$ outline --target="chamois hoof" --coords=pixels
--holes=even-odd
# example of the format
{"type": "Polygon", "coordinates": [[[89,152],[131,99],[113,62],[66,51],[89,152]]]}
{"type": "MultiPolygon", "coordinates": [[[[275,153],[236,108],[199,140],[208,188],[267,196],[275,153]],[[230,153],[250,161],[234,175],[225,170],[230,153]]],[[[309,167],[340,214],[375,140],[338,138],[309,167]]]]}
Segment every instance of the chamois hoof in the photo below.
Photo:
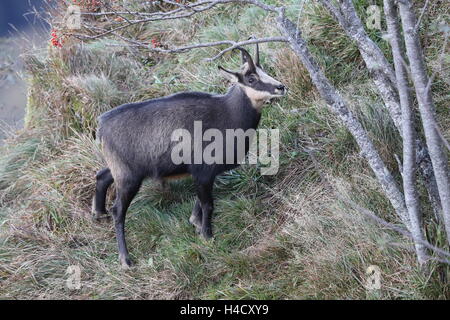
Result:
{"type": "Polygon", "coordinates": [[[128,258],[130,257],[119,257],[119,259],[121,266],[122,270],[129,270],[132,266],[133,265],[130,259],[128,258]]]}
{"type": "Polygon", "coordinates": [[[94,222],[99,222],[97,223],[104,222],[110,222],[112,219],[111,215],[110,215],[106,212],[102,213],[96,212],[94,212],[92,217],[94,222]]]}
{"type": "Polygon", "coordinates": [[[92,214],[92,219],[96,222],[106,221],[107,222],[111,221],[111,215],[109,215],[107,211],[100,211],[100,212],[95,209],[95,197],[93,197],[92,200],[91,212],[92,214]]]}
{"type": "Polygon", "coordinates": [[[198,234],[200,234],[202,231],[202,223],[199,221],[194,219],[193,218],[191,222],[191,219],[193,217],[189,218],[189,222],[193,225],[195,229],[195,233],[198,234]]]}
{"type": "Polygon", "coordinates": [[[191,215],[190,219],[189,217],[189,222],[195,227],[197,235],[201,233],[201,229],[202,225],[201,221],[198,220],[195,216],[191,215]]]}
{"type": "Polygon", "coordinates": [[[199,233],[202,239],[204,239],[204,240],[209,242],[213,240],[213,235],[211,230],[203,230],[199,233]]]}

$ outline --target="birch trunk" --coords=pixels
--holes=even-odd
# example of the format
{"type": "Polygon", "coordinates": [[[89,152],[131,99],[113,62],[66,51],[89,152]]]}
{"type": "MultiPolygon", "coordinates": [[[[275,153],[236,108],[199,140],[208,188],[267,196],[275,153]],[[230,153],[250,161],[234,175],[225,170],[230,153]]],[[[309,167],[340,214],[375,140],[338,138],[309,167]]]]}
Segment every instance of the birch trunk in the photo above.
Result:
{"type": "Polygon", "coordinates": [[[400,191],[394,179],[382,160],[361,124],[348,108],[342,98],[323,73],[311,55],[309,51],[298,27],[292,21],[285,17],[283,8],[277,20],[278,26],[282,34],[287,36],[290,44],[293,50],[300,59],[312,78],[313,82],[331,110],[340,117],[346,127],[351,133],[355,139],[361,150],[361,154],[366,158],[394,209],[404,224],[409,228],[409,218],[402,193],[400,191]]]}
{"type": "Polygon", "coordinates": [[[432,163],[435,175],[443,211],[444,224],[447,236],[448,243],[450,243],[450,183],[448,166],[446,154],[440,136],[435,127],[436,123],[435,112],[431,94],[429,79],[427,75],[421,47],[416,29],[416,19],[411,1],[401,0],[398,2],[404,35],[407,55],[410,63],[411,75],[415,89],[426,140],[432,163]]]}
{"type": "Polygon", "coordinates": [[[401,35],[397,12],[397,8],[394,5],[393,0],[384,0],[384,10],[386,17],[387,29],[394,59],[395,72],[398,91],[399,93],[402,116],[403,150],[403,168],[402,172],[404,193],[406,206],[408,210],[411,228],[409,229],[413,238],[419,264],[422,265],[426,263],[427,257],[426,249],[423,245],[425,239],[422,227],[422,217],[420,209],[420,204],[416,184],[415,176],[417,167],[415,157],[416,134],[415,130],[412,100],[408,83],[408,78],[404,63],[404,56],[401,44],[401,35]]]}
{"type": "MultiPolygon", "coordinates": [[[[402,122],[402,113],[394,71],[381,50],[370,38],[367,34],[361,21],[358,16],[351,0],[339,0],[339,7],[334,6],[330,0],[319,0],[334,17],[346,33],[357,45],[363,59],[391,117],[400,134],[403,135],[402,122]]],[[[430,157],[425,144],[422,140],[416,138],[416,160],[419,165],[424,180],[431,204],[437,220],[439,221],[442,210],[440,202],[439,195],[430,157]]]]}

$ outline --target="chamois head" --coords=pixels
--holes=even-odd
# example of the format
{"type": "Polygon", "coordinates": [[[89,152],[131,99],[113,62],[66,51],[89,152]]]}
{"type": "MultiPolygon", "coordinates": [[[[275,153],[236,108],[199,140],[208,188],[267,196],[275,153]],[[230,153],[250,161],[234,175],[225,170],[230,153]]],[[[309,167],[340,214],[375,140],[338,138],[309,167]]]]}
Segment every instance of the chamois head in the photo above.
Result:
{"type": "Polygon", "coordinates": [[[256,43],[256,48],[255,63],[250,54],[245,49],[238,47],[237,49],[241,51],[242,57],[242,66],[240,71],[236,72],[231,71],[219,66],[219,68],[224,76],[233,83],[236,83],[243,88],[247,95],[251,100],[254,107],[259,109],[264,103],[274,98],[284,96],[288,89],[280,82],[268,75],[261,67],[259,57],[259,47],[256,43]]]}

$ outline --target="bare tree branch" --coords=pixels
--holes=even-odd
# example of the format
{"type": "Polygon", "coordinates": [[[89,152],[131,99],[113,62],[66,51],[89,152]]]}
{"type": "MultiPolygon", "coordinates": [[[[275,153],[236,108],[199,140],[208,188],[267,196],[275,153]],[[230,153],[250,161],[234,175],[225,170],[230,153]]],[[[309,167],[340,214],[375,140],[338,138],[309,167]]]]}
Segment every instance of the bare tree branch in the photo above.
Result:
{"type": "MultiPolygon", "coordinates": [[[[243,46],[260,43],[277,42],[288,42],[288,39],[285,37],[277,37],[259,38],[251,39],[243,41],[236,42],[231,40],[226,40],[211,42],[193,44],[191,45],[167,49],[156,47],[154,48],[150,46],[152,44],[142,42],[132,39],[124,37],[119,34],[115,32],[112,32],[113,35],[127,42],[132,44],[131,46],[137,47],[144,48],[150,51],[162,53],[178,53],[200,48],[213,47],[228,45],[226,49],[221,50],[218,54],[213,57],[205,59],[208,61],[213,61],[221,57],[225,53],[237,48],[243,46]]],[[[78,38],[91,40],[97,38],[94,36],[90,36],[81,34],[67,33],[69,35],[74,36],[78,38]]]]}
{"type": "MultiPolygon", "coordinates": [[[[400,101],[397,89],[395,75],[394,71],[381,50],[370,38],[365,31],[363,25],[356,12],[351,0],[343,0],[339,1],[339,7],[336,7],[331,0],[319,0],[328,10],[350,38],[355,41],[363,59],[386,107],[400,135],[403,135],[402,125],[402,121],[400,101]]],[[[419,165],[436,218],[438,221],[442,210],[439,195],[430,157],[425,143],[420,139],[416,139],[416,160],[419,165]]],[[[406,68],[409,72],[409,68],[403,58],[402,61],[406,68]]]]}
{"type": "Polygon", "coordinates": [[[438,189],[443,211],[444,224],[447,235],[447,240],[450,244],[450,179],[447,159],[444,148],[442,148],[442,141],[436,129],[435,109],[430,90],[427,89],[429,81],[426,71],[425,64],[422,51],[415,27],[416,25],[416,20],[413,7],[410,1],[399,2],[400,13],[404,34],[407,55],[410,62],[411,72],[417,98],[426,140],[436,178],[438,189]]]}
{"type": "Polygon", "coordinates": [[[178,8],[165,12],[154,12],[150,13],[125,11],[117,11],[110,7],[110,11],[98,13],[84,12],[81,14],[98,16],[105,15],[115,15],[122,17],[127,14],[137,16],[145,16],[144,18],[134,20],[126,19],[126,24],[107,30],[90,25],[85,25],[86,29],[97,33],[93,35],[82,34],[78,33],[65,33],[65,35],[73,36],[82,39],[94,40],[108,35],[112,35],[130,44],[129,47],[135,47],[144,48],[150,51],[162,53],[178,53],[193,49],[226,45],[230,46],[225,49],[221,50],[218,54],[211,58],[206,59],[206,61],[212,61],[217,59],[227,52],[239,47],[251,44],[271,42],[287,42],[288,40],[284,37],[270,37],[237,42],[229,40],[218,41],[206,43],[201,43],[175,48],[168,49],[157,47],[152,47],[150,43],[142,42],[135,39],[131,39],[120,34],[118,32],[137,24],[145,23],[155,21],[187,18],[197,13],[208,10],[219,4],[235,3],[252,4],[272,13],[278,10],[278,7],[271,6],[257,0],[203,0],[192,3],[181,4],[170,0],[163,0],[164,3],[174,5],[178,8]]]}
{"type": "Polygon", "coordinates": [[[422,243],[425,239],[422,227],[422,217],[415,176],[416,171],[415,150],[416,133],[415,131],[412,99],[408,82],[407,72],[403,63],[403,52],[401,48],[401,39],[400,28],[398,20],[397,9],[394,5],[393,0],[384,0],[384,11],[386,15],[387,29],[394,59],[395,71],[400,100],[402,115],[403,151],[403,167],[402,172],[405,201],[408,211],[411,224],[410,232],[413,237],[414,242],[419,264],[425,264],[427,253],[422,243]]]}
{"type": "Polygon", "coordinates": [[[174,48],[170,49],[156,48],[150,48],[149,50],[162,53],[177,53],[197,48],[212,47],[223,45],[229,45],[229,47],[221,51],[219,54],[212,58],[207,60],[214,60],[218,58],[227,52],[241,46],[249,45],[258,43],[275,42],[288,42],[288,39],[285,37],[270,37],[268,38],[252,39],[238,42],[227,40],[212,42],[204,43],[200,43],[187,46],[174,48]]]}
{"type": "Polygon", "coordinates": [[[395,180],[387,168],[361,124],[349,109],[343,99],[325,76],[311,55],[305,41],[302,37],[301,33],[297,26],[285,16],[284,10],[280,10],[280,14],[277,21],[280,31],[288,36],[290,45],[308,71],[315,86],[332,111],[339,116],[339,117],[355,139],[361,150],[361,154],[365,157],[378,180],[386,196],[390,201],[395,211],[405,225],[410,228],[409,216],[405,204],[403,195],[400,191],[395,180]]]}

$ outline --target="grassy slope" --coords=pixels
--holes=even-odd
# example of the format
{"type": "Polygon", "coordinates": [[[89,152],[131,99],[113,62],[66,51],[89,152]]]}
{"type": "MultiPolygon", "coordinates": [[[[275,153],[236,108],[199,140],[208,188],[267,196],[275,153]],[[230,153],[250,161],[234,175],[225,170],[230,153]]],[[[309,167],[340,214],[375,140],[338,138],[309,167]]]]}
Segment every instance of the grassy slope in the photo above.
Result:
{"type": "MultiPolygon", "coordinates": [[[[90,219],[89,208],[94,186],[94,174],[103,164],[94,156],[98,151],[92,137],[97,115],[121,103],[140,100],[184,90],[224,92],[227,87],[216,72],[218,63],[234,69],[239,65],[239,55],[228,55],[215,63],[204,63],[202,59],[213,55],[217,49],[202,49],[174,56],[151,56],[142,58],[124,48],[107,46],[111,39],[84,44],[68,43],[64,49],[29,55],[28,60],[31,86],[28,99],[26,129],[13,136],[1,152],[0,167],[1,209],[0,298],[191,298],[210,299],[375,298],[449,298],[449,288],[441,283],[448,271],[440,265],[431,266],[436,272],[430,277],[422,277],[417,269],[411,244],[396,234],[378,227],[334,198],[333,190],[347,194],[357,202],[393,222],[397,220],[365,162],[361,159],[353,139],[323,104],[304,70],[290,51],[280,44],[262,45],[263,65],[291,88],[290,96],[265,109],[261,126],[265,128],[279,128],[281,136],[281,171],[275,176],[261,176],[254,166],[244,166],[219,178],[216,184],[215,239],[211,243],[199,239],[187,221],[195,199],[195,193],[190,179],[172,183],[170,193],[164,192],[150,181],[145,184],[129,210],[127,221],[127,239],[135,267],[125,272],[119,269],[114,231],[111,224],[94,224],[90,219]],[[382,270],[382,290],[368,292],[364,287],[366,267],[375,264],[382,270]],[[80,290],[70,291],[66,286],[68,265],[79,265],[82,269],[80,290]],[[314,151],[320,167],[315,166],[308,153],[314,151]],[[323,181],[317,170],[324,172],[329,181],[323,181]]],[[[322,9],[307,4],[302,20],[313,50],[328,75],[347,97],[369,131],[390,168],[395,169],[397,165],[390,155],[401,152],[400,141],[364,69],[357,51],[322,9]]],[[[276,33],[270,17],[257,8],[222,6],[209,15],[196,16],[192,20],[153,24],[133,32],[143,38],[158,36],[162,43],[179,44],[276,33]]],[[[448,112],[444,108],[448,85],[444,75],[438,74],[434,90],[443,127],[448,128],[448,112]]],[[[427,38],[427,59],[435,62],[442,36],[436,31],[427,38]]],[[[448,18],[448,11],[440,9],[425,17],[424,28],[431,29],[433,20],[448,18]]],[[[429,234],[443,243],[443,233],[427,217],[429,234]]],[[[371,37],[387,49],[378,32],[372,32],[371,37]]],[[[360,0],[357,5],[363,13],[367,1],[360,0]]],[[[298,7],[291,5],[289,14],[296,16],[298,7]]]]}

